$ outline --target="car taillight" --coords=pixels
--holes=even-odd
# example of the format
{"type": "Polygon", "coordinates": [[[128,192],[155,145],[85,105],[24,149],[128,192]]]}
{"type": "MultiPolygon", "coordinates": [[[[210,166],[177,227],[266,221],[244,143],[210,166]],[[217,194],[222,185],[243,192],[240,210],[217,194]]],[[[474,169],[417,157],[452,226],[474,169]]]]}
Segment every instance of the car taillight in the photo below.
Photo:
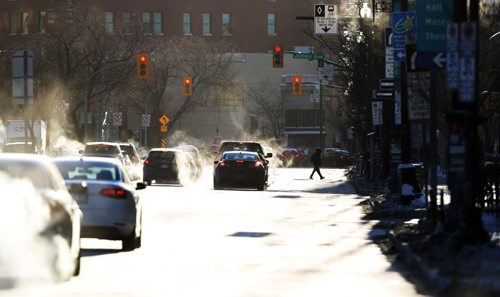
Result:
{"type": "Polygon", "coordinates": [[[145,165],[148,165],[152,164],[152,161],[148,159],[147,158],[144,162],[145,165]]]}
{"type": "Polygon", "coordinates": [[[116,188],[105,188],[101,190],[100,193],[101,194],[108,197],[122,199],[126,198],[127,194],[127,193],[124,189],[116,188]]]}
{"type": "Polygon", "coordinates": [[[257,161],[254,163],[254,167],[259,168],[257,167],[263,166],[263,163],[261,161],[257,161]]]}
{"type": "Polygon", "coordinates": [[[223,167],[227,166],[225,165],[227,164],[223,161],[221,162],[220,163],[219,161],[218,166],[223,167]]]}

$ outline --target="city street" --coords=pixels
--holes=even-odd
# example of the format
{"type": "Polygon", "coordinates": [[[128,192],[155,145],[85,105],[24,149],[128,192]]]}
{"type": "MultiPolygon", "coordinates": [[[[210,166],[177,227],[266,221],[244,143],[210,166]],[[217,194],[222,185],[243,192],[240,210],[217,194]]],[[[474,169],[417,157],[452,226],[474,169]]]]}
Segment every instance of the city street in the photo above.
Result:
{"type": "Polygon", "coordinates": [[[414,285],[403,276],[408,274],[398,269],[370,238],[382,237],[386,231],[372,228],[378,222],[364,220],[360,204],[366,197],[357,196],[345,177],[343,169],[323,169],[326,180],[309,180],[310,168],[278,168],[274,183],[264,192],[252,190],[213,190],[211,168],[207,167],[198,183],[184,187],[169,185],[153,185],[141,192],[144,205],[142,247],[132,252],[121,252],[121,242],[86,239],[82,241],[83,247],[81,275],[63,283],[39,285],[0,291],[0,296],[97,296],[236,296],[240,297],[255,296],[421,296],[414,285]]]}

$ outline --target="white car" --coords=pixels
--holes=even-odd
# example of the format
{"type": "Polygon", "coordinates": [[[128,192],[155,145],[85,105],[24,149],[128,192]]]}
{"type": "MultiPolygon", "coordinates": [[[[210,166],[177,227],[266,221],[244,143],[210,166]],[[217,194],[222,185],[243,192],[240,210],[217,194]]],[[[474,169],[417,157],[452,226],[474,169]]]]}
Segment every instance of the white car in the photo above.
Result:
{"type": "Polygon", "coordinates": [[[5,265],[10,272],[17,270],[30,279],[29,273],[35,274],[34,278],[40,278],[42,273],[47,273],[47,277],[56,280],[66,280],[80,272],[80,237],[82,218],[82,213],[77,203],[70,194],[60,173],[49,157],[43,155],[25,154],[16,154],[0,154],[0,200],[2,204],[0,227],[2,238],[0,245],[0,270],[5,265]]]}
{"type": "Polygon", "coordinates": [[[54,162],[59,169],[67,185],[83,212],[84,216],[82,228],[82,237],[115,240],[122,240],[122,250],[130,251],[141,246],[142,230],[142,205],[137,190],[143,189],[147,186],[142,182],[132,183],[121,162],[117,159],[96,157],[84,157],[76,157],[54,158],[54,162]]]}

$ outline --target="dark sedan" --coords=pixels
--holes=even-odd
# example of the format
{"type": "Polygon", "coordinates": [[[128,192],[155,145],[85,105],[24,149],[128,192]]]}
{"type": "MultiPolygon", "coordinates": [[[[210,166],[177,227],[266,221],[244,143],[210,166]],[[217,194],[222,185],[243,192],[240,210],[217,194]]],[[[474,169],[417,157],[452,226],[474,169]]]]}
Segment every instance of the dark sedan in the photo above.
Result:
{"type": "Polygon", "coordinates": [[[214,162],[214,189],[220,189],[224,187],[231,187],[235,186],[244,187],[254,187],[261,191],[262,191],[266,188],[267,172],[267,167],[264,160],[263,162],[258,153],[245,151],[229,151],[222,154],[220,160],[214,162]]]}
{"type": "Polygon", "coordinates": [[[150,150],[147,158],[144,162],[143,171],[143,179],[146,184],[151,185],[153,180],[156,184],[163,183],[179,183],[182,185],[190,182],[194,180],[196,176],[196,172],[197,168],[196,165],[190,156],[186,155],[187,153],[179,149],[169,148],[155,148],[150,150]]]}

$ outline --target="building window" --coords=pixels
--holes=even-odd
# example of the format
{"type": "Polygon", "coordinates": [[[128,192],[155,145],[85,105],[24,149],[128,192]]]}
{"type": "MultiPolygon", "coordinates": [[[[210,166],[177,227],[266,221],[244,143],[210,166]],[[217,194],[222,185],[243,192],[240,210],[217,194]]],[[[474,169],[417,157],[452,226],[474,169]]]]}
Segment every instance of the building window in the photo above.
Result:
{"type": "Polygon", "coordinates": [[[211,14],[209,13],[203,13],[202,16],[202,24],[203,26],[202,31],[203,35],[210,35],[212,34],[211,29],[211,14]]]}
{"type": "Polygon", "coordinates": [[[22,34],[28,34],[29,32],[29,13],[27,12],[23,12],[22,15],[22,34]]]}
{"type": "Polygon", "coordinates": [[[123,12],[123,33],[127,34],[131,33],[131,13],[129,12],[123,12]]]}
{"type": "Polygon", "coordinates": [[[191,13],[183,13],[183,31],[184,35],[190,35],[192,34],[191,27],[191,13]]]}
{"type": "Polygon", "coordinates": [[[160,12],[154,12],[153,16],[154,24],[154,34],[159,35],[163,34],[162,27],[162,13],[160,12]]]}
{"type": "Polygon", "coordinates": [[[39,12],[38,23],[38,28],[40,33],[46,33],[47,15],[45,11],[41,11],[39,12]]]}
{"type": "Polygon", "coordinates": [[[113,12],[106,12],[105,15],[106,29],[106,33],[109,34],[113,34],[114,32],[114,16],[113,12]]]}
{"type": "Polygon", "coordinates": [[[276,32],[276,14],[274,13],[269,13],[267,16],[267,21],[268,35],[272,36],[277,35],[276,32]]]}
{"type": "Polygon", "coordinates": [[[9,34],[16,34],[17,32],[17,14],[15,12],[11,12],[9,15],[9,34]]]}
{"type": "Polygon", "coordinates": [[[143,32],[146,34],[151,33],[151,13],[149,12],[143,12],[143,32]]]}
{"type": "Polygon", "coordinates": [[[222,34],[225,36],[230,36],[231,34],[231,14],[229,13],[223,13],[222,16],[222,34]]]}

